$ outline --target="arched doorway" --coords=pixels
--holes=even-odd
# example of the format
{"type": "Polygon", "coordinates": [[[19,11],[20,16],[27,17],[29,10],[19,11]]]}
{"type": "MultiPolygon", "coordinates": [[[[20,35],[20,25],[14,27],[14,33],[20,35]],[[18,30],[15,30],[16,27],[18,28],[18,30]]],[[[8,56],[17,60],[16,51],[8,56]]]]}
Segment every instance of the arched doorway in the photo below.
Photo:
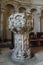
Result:
{"type": "Polygon", "coordinates": [[[19,10],[20,13],[22,13],[26,11],[26,8],[24,7],[20,7],[19,10]]]}
{"type": "Polygon", "coordinates": [[[4,41],[11,41],[12,39],[12,34],[9,30],[8,23],[9,23],[8,18],[11,14],[15,12],[15,9],[13,5],[12,4],[8,4],[5,6],[5,10],[3,16],[3,35],[4,41]]]}

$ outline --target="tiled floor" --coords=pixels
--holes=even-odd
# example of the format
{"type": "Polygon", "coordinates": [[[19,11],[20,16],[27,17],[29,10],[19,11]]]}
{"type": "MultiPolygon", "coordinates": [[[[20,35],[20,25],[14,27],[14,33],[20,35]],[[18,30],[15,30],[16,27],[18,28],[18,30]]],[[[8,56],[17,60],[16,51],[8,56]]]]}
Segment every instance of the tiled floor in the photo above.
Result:
{"type": "Polygon", "coordinates": [[[25,61],[24,63],[20,63],[20,62],[18,63],[17,62],[13,62],[10,57],[10,55],[12,50],[10,50],[9,48],[3,48],[3,49],[1,49],[1,54],[0,54],[0,65],[34,65],[37,64],[39,62],[43,61],[43,51],[36,53],[34,57],[25,61]],[[39,54],[41,54],[39,55],[39,54]],[[41,55],[41,56],[40,56],[41,55]]]}

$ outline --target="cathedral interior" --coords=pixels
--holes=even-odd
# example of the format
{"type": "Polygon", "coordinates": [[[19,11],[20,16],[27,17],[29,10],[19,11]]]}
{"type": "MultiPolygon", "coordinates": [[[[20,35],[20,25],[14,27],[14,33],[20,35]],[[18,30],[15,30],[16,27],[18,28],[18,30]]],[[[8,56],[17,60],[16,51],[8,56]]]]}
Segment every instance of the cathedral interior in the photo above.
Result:
{"type": "Polygon", "coordinates": [[[0,0],[0,65],[23,65],[21,64],[26,65],[43,65],[43,0],[0,0]]]}

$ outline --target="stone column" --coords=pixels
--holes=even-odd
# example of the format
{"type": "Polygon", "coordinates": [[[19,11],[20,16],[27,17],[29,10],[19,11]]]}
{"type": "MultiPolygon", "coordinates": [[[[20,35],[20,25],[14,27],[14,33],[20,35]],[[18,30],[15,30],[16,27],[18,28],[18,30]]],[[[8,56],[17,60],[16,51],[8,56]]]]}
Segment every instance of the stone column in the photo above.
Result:
{"type": "Polygon", "coordinates": [[[41,16],[40,24],[41,32],[43,32],[43,13],[41,16]]]}
{"type": "Polygon", "coordinates": [[[6,23],[7,15],[5,10],[4,9],[3,16],[3,38],[5,42],[7,36],[6,35],[6,23]]]}
{"type": "Polygon", "coordinates": [[[1,2],[0,4],[0,42],[1,40],[1,2]]]}
{"type": "Polygon", "coordinates": [[[40,32],[40,19],[41,13],[40,6],[38,6],[37,9],[37,20],[36,18],[37,24],[37,32],[40,32]]]}
{"type": "Polygon", "coordinates": [[[2,42],[3,40],[3,17],[4,9],[1,9],[1,35],[0,33],[1,37],[2,42]]]}
{"type": "Polygon", "coordinates": [[[37,10],[39,11],[35,11],[33,14],[34,22],[34,32],[40,32],[40,9],[37,10]]]}

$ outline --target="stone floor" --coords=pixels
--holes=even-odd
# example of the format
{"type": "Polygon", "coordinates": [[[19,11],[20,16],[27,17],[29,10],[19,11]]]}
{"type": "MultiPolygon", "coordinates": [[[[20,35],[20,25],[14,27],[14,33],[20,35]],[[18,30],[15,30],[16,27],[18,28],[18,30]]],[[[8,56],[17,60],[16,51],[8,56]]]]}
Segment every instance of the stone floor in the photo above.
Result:
{"type": "Polygon", "coordinates": [[[34,57],[25,61],[23,62],[25,63],[19,63],[21,62],[17,63],[19,62],[14,62],[12,61],[10,55],[11,57],[11,51],[13,51],[8,48],[3,48],[1,49],[0,60],[0,65],[34,65],[42,61],[43,61],[43,51],[41,51],[37,53],[36,53],[34,57]]]}

